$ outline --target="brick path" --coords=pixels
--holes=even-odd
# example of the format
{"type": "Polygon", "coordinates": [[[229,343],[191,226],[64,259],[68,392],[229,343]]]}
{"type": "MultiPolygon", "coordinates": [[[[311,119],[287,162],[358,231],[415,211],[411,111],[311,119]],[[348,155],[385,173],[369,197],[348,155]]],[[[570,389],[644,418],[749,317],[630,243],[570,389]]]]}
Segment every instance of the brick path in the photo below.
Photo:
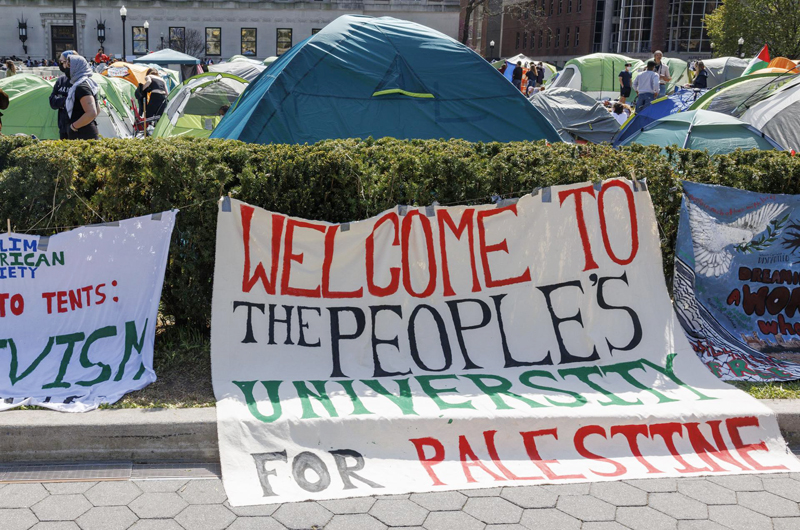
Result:
{"type": "Polygon", "coordinates": [[[391,528],[442,530],[527,530],[613,530],[617,529],[668,530],[800,530],[800,473],[699,478],[649,479],[589,484],[498,488],[478,490],[370,497],[353,499],[238,508],[229,506],[220,480],[214,479],[0,484],[0,530],[205,530],[215,529],[246,530],[315,529],[336,530],[375,530],[391,528]]]}

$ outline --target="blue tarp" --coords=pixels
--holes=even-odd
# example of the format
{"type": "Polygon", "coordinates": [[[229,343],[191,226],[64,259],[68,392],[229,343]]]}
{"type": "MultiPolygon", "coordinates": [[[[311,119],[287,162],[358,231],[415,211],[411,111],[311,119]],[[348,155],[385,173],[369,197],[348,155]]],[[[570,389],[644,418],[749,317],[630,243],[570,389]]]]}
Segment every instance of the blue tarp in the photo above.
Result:
{"type": "Polygon", "coordinates": [[[800,326],[797,322],[797,279],[800,268],[800,196],[750,192],[731,188],[684,182],[678,234],[675,255],[675,272],[673,287],[676,314],[690,342],[700,357],[715,374],[725,380],[775,381],[800,378],[800,365],[786,361],[800,361],[800,326]]]}
{"type": "Polygon", "coordinates": [[[213,138],[237,139],[253,143],[314,143],[323,139],[350,138],[448,139],[455,138],[476,141],[561,140],[554,128],[503,75],[473,51],[448,36],[416,23],[386,17],[348,16],[339,17],[321,31],[290,49],[245,90],[234,109],[228,112],[212,134],[213,138]]]}
{"type": "Polygon", "coordinates": [[[697,91],[690,89],[676,88],[674,94],[654,100],[651,104],[645,107],[639,112],[634,114],[626,123],[613,142],[614,147],[617,147],[632,135],[642,130],[651,123],[659,119],[674,113],[686,111],[706,90],[697,91]]]}

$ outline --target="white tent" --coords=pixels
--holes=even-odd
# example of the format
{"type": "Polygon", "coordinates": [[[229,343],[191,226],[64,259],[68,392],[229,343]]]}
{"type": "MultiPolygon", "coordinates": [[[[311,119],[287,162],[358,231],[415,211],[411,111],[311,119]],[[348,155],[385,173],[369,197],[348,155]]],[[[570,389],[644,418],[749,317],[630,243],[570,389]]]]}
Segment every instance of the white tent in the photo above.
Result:
{"type": "Polygon", "coordinates": [[[786,149],[793,149],[800,153],[800,77],[785,85],[770,97],[750,107],[744,114],[741,119],[769,136],[786,149]]]}

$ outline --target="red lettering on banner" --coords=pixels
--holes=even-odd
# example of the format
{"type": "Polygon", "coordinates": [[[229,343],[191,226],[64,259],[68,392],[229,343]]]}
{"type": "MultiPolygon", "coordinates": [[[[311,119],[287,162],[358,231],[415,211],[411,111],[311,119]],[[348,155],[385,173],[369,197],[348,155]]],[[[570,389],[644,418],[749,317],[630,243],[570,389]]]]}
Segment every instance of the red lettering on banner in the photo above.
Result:
{"type": "Polygon", "coordinates": [[[683,425],[677,422],[669,422],[671,423],[654,424],[649,427],[650,437],[654,439],[659,435],[663,440],[673,458],[681,464],[684,468],[675,468],[679,473],[697,473],[711,470],[708,468],[699,468],[691,465],[681,456],[676,447],[673,439],[674,435],[681,436],[683,425]]]}
{"type": "Polygon", "coordinates": [[[635,257],[638,251],[639,242],[638,237],[638,226],[633,192],[626,182],[618,180],[610,180],[603,184],[597,199],[601,232],[605,249],[609,257],[616,263],[620,265],[627,265],[631,263],[635,257]],[[619,259],[614,253],[611,247],[608,235],[604,206],[604,200],[605,192],[612,187],[617,187],[623,190],[626,198],[630,218],[631,230],[631,252],[628,258],[624,259],[619,259]]]}
{"type": "MultiPolygon", "coordinates": [[[[9,308],[12,314],[16,316],[21,315],[24,310],[24,297],[20,294],[11,295],[7,293],[0,293],[0,318],[5,317],[6,315],[6,303],[10,301],[9,308]]],[[[56,293],[47,293],[54,297],[56,293]]],[[[48,308],[50,305],[50,298],[48,298],[48,308]]]]}
{"type": "MultiPolygon", "coordinates": [[[[402,224],[402,261],[403,281],[404,287],[408,294],[414,297],[423,298],[429,297],[435,291],[437,271],[434,249],[434,244],[432,230],[430,220],[417,210],[410,210],[404,218],[402,224]],[[411,280],[410,256],[410,235],[414,217],[418,217],[421,222],[425,239],[425,244],[427,251],[427,268],[429,276],[427,287],[422,292],[418,293],[414,291],[411,280]]],[[[421,266],[417,270],[424,270],[421,266]]]]}
{"type": "Polygon", "coordinates": [[[477,467],[481,469],[489,475],[496,481],[504,481],[505,479],[488,469],[488,467],[483,464],[472,449],[464,435],[459,435],[459,456],[464,474],[467,479],[467,482],[472,483],[478,482],[473,477],[469,468],[472,467],[477,467]]]}
{"type": "Polygon", "coordinates": [[[516,204],[505,207],[478,211],[477,220],[481,258],[484,274],[486,288],[497,287],[531,281],[531,276],[529,268],[526,268],[524,272],[518,276],[514,277],[496,280],[492,278],[488,257],[488,253],[502,251],[508,254],[509,252],[506,238],[499,243],[487,245],[486,240],[484,220],[489,217],[500,214],[506,211],[511,211],[516,217],[517,213],[516,204]]]}
{"type": "Polygon", "coordinates": [[[558,475],[548,466],[551,464],[559,464],[558,460],[543,460],[540,455],[536,446],[535,438],[541,436],[552,436],[558,441],[557,428],[534,431],[520,432],[523,439],[526,451],[531,460],[545,475],[549,480],[557,480],[578,479],[585,478],[583,474],[569,475],[558,475]]]}
{"type": "Polygon", "coordinates": [[[329,225],[325,237],[324,255],[322,273],[322,297],[339,299],[346,298],[360,298],[363,293],[363,287],[353,291],[332,291],[330,288],[330,271],[334,256],[335,240],[336,235],[339,230],[339,225],[329,225]]]}
{"type": "Polygon", "coordinates": [[[506,467],[499,458],[494,438],[497,431],[493,430],[483,431],[484,438],[490,458],[491,458],[495,466],[502,472],[504,476],[510,480],[543,480],[543,477],[539,476],[525,477],[521,477],[517,476],[506,467]]]}
{"type": "Polygon", "coordinates": [[[392,222],[394,226],[395,235],[392,246],[399,246],[399,223],[397,213],[390,212],[385,215],[376,221],[371,232],[366,241],[366,269],[368,292],[374,296],[383,297],[392,295],[396,292],[399,286],[400,272],[400,267],[393,267],[389,268],[391,277],[389,285],[385,287],[376,286],[374,279],[375,267],[374,263],[375,245],[374,241],[375,233],[380,226],[388,220],[392,222]]]}
{"type": "Polygon", "coordinates": [[[759,423],[757,417],[744,417],[730,418],[726,420],[726,425],[729,435],[734,446],[741,458],[755,469],[760,471],[777,470],[788,470],[785,466],[780,465],[776,466],[763,466],[756,461],[748,454],[753,451],[769,451],[764,441],[754,444],[744,444],[738,431],[741,427],[759,427],[759,423]]]}
{"type": "Polygon", "coordinates": [[[267,294],[274,295],[276,291],[276,285],[281,236],[283,231],[283,226],[286,218],[278,214],[272,214],[272,231],[271,248],[272,260],[270,277],[268,280],[263,264],[259,261],[252,276],[248,278],[251,263],[250,252],[250,232],[252,217],[255,209],[251,206],[242,204],[240,208],[242,221],[244,252],[244,263],[242,287],[242,291],[246,293],[250,292],[256,282],[260,280],[267,294]]]}
{"type": "Polygon", "coordinates": [[[647,470],[648,474],[664,473],[656,468],[645,459],[642,454],[638,444],[638,436],[648,437],[648,430],[646,425],[635,425],[627,425],[611,426],[610,433],[612,438],[618,434],[622,434],[626,439],[632,454],[647,470]]]}
{"type": "Polygon", "coordinates": [[[446,225],[459,241],[466,230],[468,239],[473,285],[472,292],[481,292],[481,286],[478,277],[474,248],[473,222],[474,210],[469,208],[463,212],[457,228],[447,209],[440,209],[436,210],[439,233],[442,261],[442,275],[444,290],[444,296],[453,296],[456,294],[451,285],[450,280],[449,267],[446,246],[445,227],[446,225]]]}
{"type": "Polygon", "coordinates": [[[301,253],[295,254],[292,252],[293,240],[295,227],[315,230],[324,233],[326,232],[326,226],[288,218],[286,229],[283,266],[281,286],[281,295],[287,295],[317,298],[321,297],[321,288],[319,285],[313,289],[300,288],[290,287],[289,285],[292,261],[302,264],[305,256],[301,253]]]}
{"type": "Polygon", "coordinates": [[[719,472],[726,471],[713,460],[711,456],[737,467],[745,471],[750,471],[750,469],[739,462],[734,458],[728,450],[722,436],[720,428],[721,420],[714,420],[706,422],[711,428],[713,438],[716,444],[716,448],[704,437],[699,428],[699,423],[685,423],[684,425],[687,431],[688,437],[694,451],[703,461],[711,467],[712,471],[719,472]]]}
{"type": "Polygon", "coordinates": [[[587,193],[593,197],[596,197],[592,184],[584,187],[570,190],[559,191],[559,195],[560,205],[563,206],[565,200],[570,196],[574,196],[576,212],[576,217],[579,233],[585,256],[585,264],[584,271],[598,269],[598,264],[594,261],[583,212],[582,193],[587,193]]]}
{"type": "Polygon", "coordinates": [[[414,444],[420,462],[432,480],[434,486],[442,486],[446,484],[439,480],[433,469],[433,465],[440,463],[444,460],[445,451],[442,443],[437,439],[430,437],[415,439],[409,439],[414,444]],[[425,456],[425,446],[434,448],[434,454],[429,458],[425,456]]]}
{"type": "Polygon", "coordinates": [[[611,459],[600,456],[587,450],[585,446],[585,438],[590,435],[599,435],[606,439],[606,432],[601,426],[595,425],[588,425],[578,429],[574,437],[574,444],[578,453],[585,458],[605,462],[615,467],[615,472],[602,472],[590,470],[593,474],[606,477],[615,477],[625,474],[627,470],[625,466],[611,459]]]}

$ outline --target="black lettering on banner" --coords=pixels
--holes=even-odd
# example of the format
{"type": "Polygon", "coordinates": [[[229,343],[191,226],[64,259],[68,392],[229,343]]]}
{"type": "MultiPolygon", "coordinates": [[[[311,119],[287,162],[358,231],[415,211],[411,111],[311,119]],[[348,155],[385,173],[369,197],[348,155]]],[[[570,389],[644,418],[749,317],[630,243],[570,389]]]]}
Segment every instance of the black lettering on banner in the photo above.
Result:
{"type": "Polygon", "coordinates": [[[377,315],[382,311],[389,311],[402,318],[402,310],[400,306],[379,305],[381,306],[370,306],[372,321],[372,347],[374,367],[374,373],[373,377],[385,377],[403,375],[407,375],[411,373],[410,369],[405,372],[390,372],[383,369],[378,356],[378,346],[382,344],[391,345],[399,351],[399,341],[397,336],[391,339],[381,339],[376,336],[376,329],[377,315]]]}
{"type": "Polygon", "coordinates": [[[628,282],[626,272],[623,272],[621,276],[617,277],[603,277],[599,278],[594,274],[590,275],[590,280],[597,285],[597,303],[600,308],[608,310],[621,310],[626,312],[631,319],[633,327],[633,335],[629,343],[623,347],[613,346],[607,338],[606,342],[612,356],[614,350],[623,351],[629,351],[636,347],[641,341],[643,336],[641,323],[635,311],[631,308],[627,306],[616,306],[608,304],[605,300],[603,291],[605,282],[609,280],[618,280],[622,281],[628,286],[628,282]]]}
{"type": "Polygon", "coordinates": [[[591,355],[587,357],[581,357],[571,354],[566,348],[560,329],[560,325],[566,322],[575,321],[579,323],[583,329],[582,317],[579,308],[575,315],[563,318],[556,315],[553,306],[551,296],[553,292],[559,289],[567,287],[576,287],[580,289],[581,293],[585,293],[579,280],[575,280],[552,285],[537,287],[545,296],[547,308],[550,314],[561,356],[560,364],[565,364],[577,362],[586,362],[600,359],[596,347],[593,346],[593,350],[591,355]]]}
{"type": "Polygon", "coordinates": [[[285,324],[286,328],[286,338],[283,345],[293,345],[291,337],[291,318],[293,306],[283,305],[285,313],[285,319],[279,319],[275,317],[275,312],[276,304],[269,304],[269,336],[268,345],[275,345],[274,337],[275,325],[277,323],[285,324]]]}
{"type": "Polygon", "coordinates": [[[465,362],[465,369],[483,369],[472,361],[469,357],[464,338],[463,332],[482,328],[489,324],[491,317],[491,312],[489,306],[483,301],[479,299],[464,299],[462,300],[451,300],[446,302],[450,310],[456,333],[457,340],[465,362]],[[462,324],[459,305],[467,302],[477,303],[481,310],[482,316],[480,324],[466,326],[462,324]]]}
{"type": "Polygon", "coordinates": [[[303,310],[316,312],[318,316],[321,316],[321,309],[318,307],[312,307],[298,306],[298,314],[299,332],[298,345],[305,347],[321,347],[321,340],[318,338],[316,343],[307,343],[304,333],[304,329],[309,329],[309,324],[303,320],[303,310]]]}
{"type": "Polygon", "coordinates": [[[331,479],[326,465],[318,456],[310,452],[306,451],[298,454],[294,457],[292,465],[292,472],[295,482],[303,489],[310,492],[319,492],[325,490],[330,484],[331,479]],[[307,470],[311,470],[318,475],[318,481],[312,482],[307,479],[306,474],[307,470]]]}
{"type": "Polygon", "coordinates": [[[340,355],[340,347],[339,342],[342,340],[349,340],[357,338],[363,333],[366,324],[364,312],[359,307],[332,307],[328,309],[330,315],[331,337],[331,344],[333,368],[331,377],[347,377],[341,370],[340,355]],[[356,329],[354,333],[350,334],[342,334],[340,327],[340,313],[347,312],[352,313],[356,321],[356,329]]]}
{"type": "Polygon", "coordinates": [[[265,497],[276,496],[269,482],[269,476],[276,476],[277,472],[273,469],[267,470],[265,466],[266,462],[278,461],[287,462],[287,454],[285,450],[278,452],[272,452],[251,454],[255,462],[258,477],[262,487],[263,493],[265,497]]]}
{"type": "Polygon", "coordinates": [[[246,333],[242,343],[255,343],[257,342],[254,337],[252,325],[252,309],[255,308],[259,310],[263,313],[265,312],[265,304],[253,303],[241,301],[233,301],[233,312],[235,312],[237,308],[243,306],[247,307],[246,333]]]}
{"type": "Polygon", "coordinates": [[[354,489],[357,487],[351,482],[351,477],[360,481],[374,489],[379,489],[384,487],[379,484],[359,476],[355,472],[363,469],[366,464],[362,455],[356,451],[347,449],[329,451],[334,458],[336,465],[344,485],[344,489],[354,489]],[[355,465],[348,468],[346,458],[349,457],[355,459],[355,465]]]}
{"type": "Polygon", "coordinates": [[[524,366],[547,365],[553,365],[550,351],[542,360],[533,362],[519,361],[513,358],[509,348],[507,338],[505,332],[501,309],[501,303],[506,294],[490,296],[494,303],[497,315],[499,329],[501,337],[501,345],[502,345],[506,368],[524,366]]]}
{"type": "Polygon", "coordinates": [[[413,359],[419,368],[432,372],[441,372],[450,368],[452,364],[452,354],[444,322],[441,316],[433,307],[426,304],[420,304],[413,310],[409,319],[408,328],[408,334],[410,346],[410,352],[413,359]],[[436,324],[438,331],[444,359],[444,366],[439,369],[433,369],[426,366],[420,357],[416,337],[415,323],[418,314],[421,309],[426,309],[432,316],[436,324]]]}

